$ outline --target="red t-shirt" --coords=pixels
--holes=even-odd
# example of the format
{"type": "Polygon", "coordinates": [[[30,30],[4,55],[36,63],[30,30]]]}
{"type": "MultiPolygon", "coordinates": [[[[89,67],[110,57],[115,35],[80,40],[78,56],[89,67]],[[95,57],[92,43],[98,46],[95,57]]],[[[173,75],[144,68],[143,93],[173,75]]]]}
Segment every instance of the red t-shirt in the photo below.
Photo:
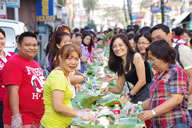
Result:
{"type": "Polygon", "coordinates": [[[2,74],[2,69],[3,69],[5,64],[10,57],[14,54],[14,52],[10,52],[4,51],[5,55],[5,59],[4,57],[0,57],[0,101],[3,101],[5,93],[5,86],[3,85],[2,74]]]}
{"type": "MultiPolygon", "coordinates": [[[[43,98],[42,93],[45,79],[43,75],[43,73],[38,63],[34,60],[28,61],[17,54],[13,56],[12,56],[5,65],[4,67],[2,77],[3,75],[3,82],[5,86],[10,85],[18,85],[19,87],[19,110],[22,116],[23,125],[32,124],[32,123],[39,124],[42,117],[44,113],[44,109],[43,98]]],[[[11,120],[12,112],[9,103],[9,98],[8,89],[6,88],[5,96],[4,101],[4,105],[3,120],[4,124],[11,124],[11,120]]]]}

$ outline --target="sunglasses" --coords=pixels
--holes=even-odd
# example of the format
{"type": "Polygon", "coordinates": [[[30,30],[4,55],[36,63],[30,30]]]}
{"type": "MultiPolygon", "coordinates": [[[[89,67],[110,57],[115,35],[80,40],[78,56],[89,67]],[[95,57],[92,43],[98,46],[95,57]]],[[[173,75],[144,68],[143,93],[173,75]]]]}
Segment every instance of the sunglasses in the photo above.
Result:
{"type": "Polygon", "coordinates": [[[55,27],[55,32],[58,31],[63,32],[67,32],[64,30],[68,30],[69,35],[71,32],[70,28],[67,26],[63,24],[59,25],[57,25],[56,29],[55,27]]]}

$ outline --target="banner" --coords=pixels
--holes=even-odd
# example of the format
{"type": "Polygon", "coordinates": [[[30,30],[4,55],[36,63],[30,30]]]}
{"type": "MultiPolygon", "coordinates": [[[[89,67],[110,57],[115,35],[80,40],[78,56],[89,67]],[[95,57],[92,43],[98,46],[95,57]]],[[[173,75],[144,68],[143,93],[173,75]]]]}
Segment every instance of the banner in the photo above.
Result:
{"type": "MultiPolygon", "coordinates": [[[[161,9],[160,6],[156,5],[152,5],[150,6],[150,10],[153,14],[157,13],[161,13],[161,9]]],[[[165,14],[166,12],[170,12],[171,11],[171,7],[164,6],[164,10],[165,14]]]]}
{"type": "Polygon", "coordinates": [[[52,22],[53,20],[53,0],[37,0],[36,3],[36,21],[40,21],[41,22],[45,21],[52,22]]]}
{"type": "Polygon", "coordinates": [[[6,4],[7,7],[12,8],[19,8],[20,6],[20,0],[5,0],[6,4]]]}
{"type": "Polygon", "coordinates": [[[178,6],[182,5],[182,0],[165,0],[165,4],[167,7],[178,6]]]}

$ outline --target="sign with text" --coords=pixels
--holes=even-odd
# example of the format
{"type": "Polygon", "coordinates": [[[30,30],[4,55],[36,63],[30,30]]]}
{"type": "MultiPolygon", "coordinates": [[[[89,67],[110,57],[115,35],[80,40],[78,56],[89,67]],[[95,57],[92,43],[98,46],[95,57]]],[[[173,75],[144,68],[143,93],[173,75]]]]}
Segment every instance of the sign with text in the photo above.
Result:
{"type": "Polygon", "coordinates": [[[180,6],[182,4],[182,0],[165,0],[165,5],[168,7],[176,6],[180,6]]]}
{"type": "Polygon", "coordinates": [[[20,0],[5,0],[6,2],[6,6],[10,8],[19,8],[20,6],[20,0]]]}
{"type": "MultiPolygon", "coordinates": [[[[161,11],[160,6],[156,5],[152,5],[151,4],[150,9],[153,14],[157,13],[161,13],[161,11]]],[[[171,7],[164,6],[164,11],[166,12],[170,12],[171,11],[171,7]]]]}
{"type": "Polygon", "coordinates": [[[41,22],[45,21],[52,22],[53,20],[53,0],[37,0],[36,3],[36,21],[40,21],[41,22]]]}
{"type": "Polygon", "coordinates": [[[5,2],[0,2],[0,19],[6,19],[6,6],[5,2]]]}

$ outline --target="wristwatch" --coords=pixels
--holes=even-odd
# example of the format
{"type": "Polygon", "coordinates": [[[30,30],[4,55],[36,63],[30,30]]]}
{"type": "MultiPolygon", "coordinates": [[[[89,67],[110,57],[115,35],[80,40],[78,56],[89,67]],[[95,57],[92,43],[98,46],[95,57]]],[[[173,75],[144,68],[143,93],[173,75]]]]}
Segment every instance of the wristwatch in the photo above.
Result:
{"type": "Polygon", "coordinates": [[[153,116],[156,116],[156,112],[152,109],[151,111],[152,111],[153,116]]]}

